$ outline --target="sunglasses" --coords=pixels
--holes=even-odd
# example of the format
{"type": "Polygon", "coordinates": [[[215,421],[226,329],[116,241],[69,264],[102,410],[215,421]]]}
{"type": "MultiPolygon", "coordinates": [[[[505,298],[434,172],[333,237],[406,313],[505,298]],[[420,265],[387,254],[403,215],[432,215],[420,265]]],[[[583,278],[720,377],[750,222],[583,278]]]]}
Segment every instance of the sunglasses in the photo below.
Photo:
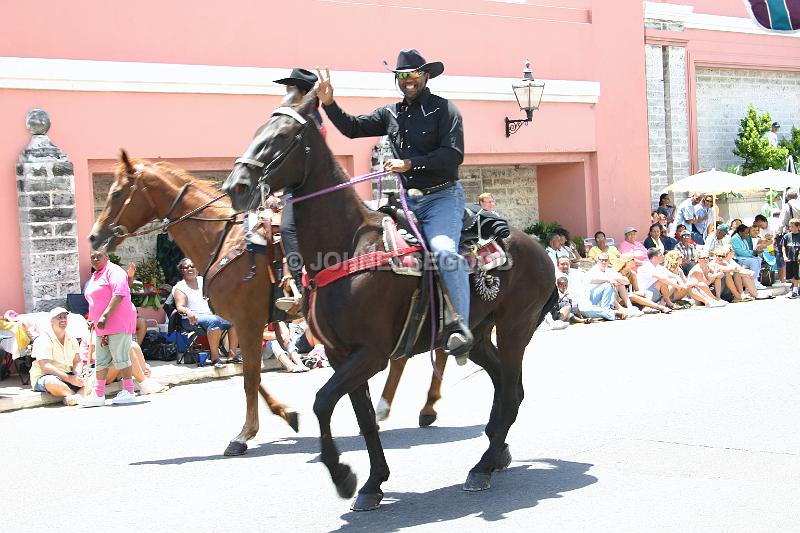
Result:
{"type": "Polygon", "coordinates": [[[600,258],[602,259],[598,259],[599,262],[609,262],[609,259],[604,259],[600,258]]]}
{"type": "Polygon", "coordinates": [[[194,267],[194,265],[185,265],[180,267],[180,270],[186,270],[193,269],[194,267]]]}
{"type": "Polygon", "coordinates": [[[709,256],[700,256],[699,255],[698,260],[708,260],[709,258],[709,256]]]}
{"type": "Polygon", "coordinates": [[[419,70],[418,71],[406,72],[397,72],[395,77],[399,80],[402,80],[410,78],[415,79],[423,77],[426,72],[419,70]]]}

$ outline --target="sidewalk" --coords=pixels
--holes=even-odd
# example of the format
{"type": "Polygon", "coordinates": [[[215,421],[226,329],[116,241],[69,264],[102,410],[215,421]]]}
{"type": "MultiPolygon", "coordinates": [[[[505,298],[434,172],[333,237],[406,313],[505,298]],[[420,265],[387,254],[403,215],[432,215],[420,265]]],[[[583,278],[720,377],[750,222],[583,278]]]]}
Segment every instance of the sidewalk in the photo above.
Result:
{"type": "MultiPolygon", "coordinates": [[[[222,368],[215,368],[214,366],[198,367],[194,364],[186,365],[179,365],[174,362],[148,361],[152,369],[152,378],[163,384],[171,386],[199,381],[233,376],[242,374],[243,365],[229,364],[222,368]]],[[[61,404],[61,399],[45,393],[34,392],[29,385],[21,386],[18,375],[12,375],[0,382],[0,413],[20,409],[38,407],[53,404],[61,404]]],[[[275,358],[262,359],[262,371],[278,370],[283,368],[275,358]]],[[[122,382],[115,382],[106,387],[107,396],[112,396],[120,390],[122,382]]]]}

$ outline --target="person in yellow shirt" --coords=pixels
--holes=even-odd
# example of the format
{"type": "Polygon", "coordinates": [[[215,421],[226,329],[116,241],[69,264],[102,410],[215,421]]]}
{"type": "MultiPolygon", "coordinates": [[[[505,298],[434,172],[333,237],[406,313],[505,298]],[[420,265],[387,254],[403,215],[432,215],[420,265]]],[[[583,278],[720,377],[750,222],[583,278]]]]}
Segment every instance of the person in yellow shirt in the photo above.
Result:
{"type": "Polygon", "coordinates": [[[620,253],[615,246],[607,244],[606,236],[603,231],[598,231],[595,235],[595,244],[589,251],[587,255],[596,263],[601,253],[607,253],[612,264],[616,263],[619,259],[621,254],[620,253]]]}
{"type": "Polygon", "coordinates": [[[32,387],[34,391],[47,393],[63,398],[65,405],[75,405],[79,398],[83,397],[83,381],[81,377],[81,361],[78,342],[67,333],[68,311],[61,307],[57,307],[49,312],[51,326],[50,330],[45,329],[35,340],[32,347],[32,356],[34,360],[30,372],[32,387]]]}

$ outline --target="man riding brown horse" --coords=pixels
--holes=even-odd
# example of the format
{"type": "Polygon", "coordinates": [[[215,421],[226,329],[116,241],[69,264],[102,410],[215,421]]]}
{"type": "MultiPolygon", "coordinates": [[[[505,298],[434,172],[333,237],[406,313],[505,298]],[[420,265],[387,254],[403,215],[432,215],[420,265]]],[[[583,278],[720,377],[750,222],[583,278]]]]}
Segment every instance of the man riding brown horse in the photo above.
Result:
{"type": "Polygon", "coordinates": [[[440,279],[455,310],[455,315],[450,314],[445,325],[445,348],[464,365],[474,337],[469,329],[470,293],[467,262],[458,252],[464,206],[464,188],[459,182],[458,169],[463,160],[464,144],[461,114],[454,104],[443,98],[432,94],[426,86],[428,81],[445,71],[442,62],[427,62],[416,49],[400,51],[394,70],[385,64],[394,74],[404,98],[401,102],[381,107],[367,115],[353,116],[342,110],[335,101],[329,71],[324,75],[318,71],[320,81],[317,87],[317,95],[328,117],[340,132],[350,138],[388,135],[395,157],[384,162],[384,169],[399,173],[406,191],[408,208],[415,214],[436,261],[440,279]]]}

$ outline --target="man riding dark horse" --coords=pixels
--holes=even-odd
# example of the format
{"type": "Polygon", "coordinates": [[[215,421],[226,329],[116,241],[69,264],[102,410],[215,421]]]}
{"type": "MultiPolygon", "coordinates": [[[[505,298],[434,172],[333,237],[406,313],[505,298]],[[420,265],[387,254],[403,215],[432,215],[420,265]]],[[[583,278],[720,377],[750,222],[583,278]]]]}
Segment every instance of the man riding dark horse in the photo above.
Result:
{"type": "MultiPolygon", "coordinates": [[[[298,243],[294,220],[294,208],[290,201],[284,204],[280,224],[281,240],[288,269],[297,288],[302,287],[302,272],[303,262],[298,243]]],[[[294,68],[288,77],[273,81],[276,83],[285,85],[288,93],[294,93],[293,103],[299,103],[306,94],[311,91],[318,80],[317,76],[309,70],[301,68],[294,68]]],[[[276,307],[294,316],[302,307],[300,299],[293,296],[288,296],[276,299],[276,307]]],[[[321,116],[317,110],[315,114],[315,120],[322,133],[323,137],[327,137],[321,116]]],[[[284,195],[284,201],[291,199],[291,194],[284,195]]]]}
{"type": "Polygon", "coordinates": [[[440,280],[456,313],[449,313],[445,327],[445,347],[450,354],[456,356],[458,364],[464,364],[473,341],[469,326],[470,292],[467,261],[458,253],[464,207],[464,189],[459,182],[458,169],[463,160],[464,144],[461,114],[454,104],[443,98],[432,94],[426,86],[428,80],[440,75],[445,69],[441,62],[427,62],[415,48],[400,51],[395,69],[385,66],[395,74],[396,81],[405,98],[400,102],[378,108],[368,115],[353,116],[342,110],[335,102],[329,72],[324,75],[319,71],[318,97],[328,117],[340,132],[349,138],[388,135],[395,157],[384,162],[384,169],[399,173],[406,193],[408,207],[415,214],[436,261],[440,280]]]}

